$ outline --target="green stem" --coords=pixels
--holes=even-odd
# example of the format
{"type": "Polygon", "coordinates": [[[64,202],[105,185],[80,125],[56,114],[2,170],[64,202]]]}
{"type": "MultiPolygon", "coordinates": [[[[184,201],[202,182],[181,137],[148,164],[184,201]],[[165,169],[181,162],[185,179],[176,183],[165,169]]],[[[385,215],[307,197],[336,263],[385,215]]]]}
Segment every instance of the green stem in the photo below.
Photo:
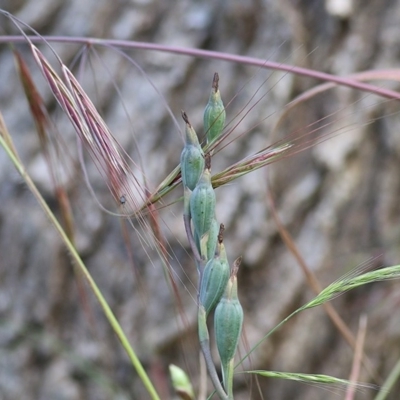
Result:
{"type": "Polygon", "coordinates": [[[41,195],[34,183],[26,172],[23,166],[17,156],[6,142],[4,138],[0,134],[0,144],[5,150],[11,160],[42,208],[60,235],[63,241],[77,265],[84,275],[98,300],[110,324],[128,355],[142,382],[153,400],[160,400],[160,399],[152,383],[134,351],[120,325],[102,294],[73,245],[56,218],[41,195]]]}
{"type": "Polygon", "coordinates": [[[206,314],[205,310],[203,306],[199,305],[198,310],[198,322],[199,336],[200,346],[207,366],[208,372],[213,384],[216,391],[221,400],[229,400],[229,399],[222,386],[215,368],[211,355],[208,330],[206,322],[206,314]]]}
{"type": "Polygon", "coordinates": [[[229,400],[233,400],[233,382],[234,362],[234,358],[232,358],[229,362],[228,364],[223,366],[224,376],[223,374],[225,390],[227,391],[229,400]]]}
{"type": "Polygon", "coordinates": [[[385,400],[390,393],[391,393],[391,389],[393,389],[394,384],[399,380],[400,372],[400,360],[399,360],[389,375],[381,389],[379,393],[375,398],[374,400],[385,400]]]}
{"type": "Polygon", "coordinates": [[[304,306],[295,311],[283,320],[277,325],[272,329],[254,345],[246,355],[239,361],[235,367],[235,368],[242,364],[265,340],[273,333],[277,330],[289,320],[297,314],[304,309],[304,306]]]}

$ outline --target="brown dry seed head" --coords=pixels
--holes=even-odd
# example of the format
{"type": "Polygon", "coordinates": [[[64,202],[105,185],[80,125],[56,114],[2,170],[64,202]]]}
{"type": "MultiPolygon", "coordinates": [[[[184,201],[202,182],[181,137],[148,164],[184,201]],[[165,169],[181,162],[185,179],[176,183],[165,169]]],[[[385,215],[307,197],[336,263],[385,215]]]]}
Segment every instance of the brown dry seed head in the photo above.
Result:
{"type": "Polygon", "coordinates": [[[65,65],[61,66],[67,86],[36,46],[30,45],[33,55],[58,102],[69,118],[82,142],[91,156],[94,162],[106,179],[114,198],[118,201],[122,193],[126,193],[126,198],[137,210],[148,198],[146,191],[127,163],[123,150],[114,137],[79,83],[65,65]]]}

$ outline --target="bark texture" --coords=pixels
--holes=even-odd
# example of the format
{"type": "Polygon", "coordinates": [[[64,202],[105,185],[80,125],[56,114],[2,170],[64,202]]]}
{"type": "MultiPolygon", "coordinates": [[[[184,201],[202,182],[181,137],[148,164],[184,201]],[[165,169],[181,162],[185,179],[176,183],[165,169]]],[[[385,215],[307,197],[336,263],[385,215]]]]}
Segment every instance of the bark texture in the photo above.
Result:
{"type": "MultiPolygon", "coordinates": [[[[120,143],[135,161],[140,155],[151,190],[178,164],[183,141],[159,93],[163,96],[182,127],[179,110],[184,109],[199,134],[214,71],[220,73],[220,87],[227,109],[227,121],[231,121],[250,100],[249,111],[231,137],[244,135],[213,156],[213,173],[285,137],[303,137],[303,144],[328,134],[329,140],[217,189],[217,219],[226,226],[225,243],[230,260],[244,256],[239,276],[239,293],[245,313],[244,333],[239,353],[243,355],[277,323],[314,296],[298,264],[280,238],[267,201],[267,181],[281,218],[310,269],[316,274],[323,287],[374,256],[373,267],[400,264],[400,166],[399,103],[345,88],[327,91],[288,112],[279,129],[273,129],[284,107],[297,95],[321,82],[289,74],[158,52],[132,50],[126,52],[145,72],[159,90],[158,94],[139,70],[116,51],[95,46],[85,60],[77,58],[84,46],[54,42],[53,46],[63,61],[71,67],[120,143]]],[[[267,59],[341,75],[376,69],[393,69],[400,64],[400,1],[242,0],[203,2],[180,0],[71,0],[2,0],[0,5],[42,34],[124,39],[215,50],[267,59]]],[[[149,398],[88,287],[81,287],[61,241],[5,155],[0,150],[0,399],[81,400],[149,398]]],[[[48,128],[62,150],[59,179],[68,190],[75,219],[77,247],[164,399],[174,398],[167,375],[170,362],[188,370],[197,391],[200,376],[196,321],[196,273],[183,228],[181,202],[160,209],[158,215],[180,301],[166,282],[163,264],[150,238],[136,234],[141,221],[134,221],[133,227],[102,211],[87,189],[79,163],[74,129],[60,110],[33,61],[26,45],[19,45],[55,124],[48,128]],[[129,252],[122,232],[128,232],[129,252]]],[[[245,363],[245,369],[326,374],[348,379],[354,353],[321,307],[301,313],[264,341],[245,363]]],[[[364,349],[380,379],[386,378],[400,357],[400,283],[395,280],[355,289],[332,302],[353,333],[357,333],[360,315],[368,316],[367,336],[364,349]]],[[[0,109],[24,163],[55,213],[59,212],[48,171],[9,47],[0,45],[0,109]]],[[[242,373],[235,378],[235,399],[315,400],[344,398],[342,388],[329,389],[261,377],[257,383],[242,373]]],[[[96,194],[105,207],[116,210],[105,182],[87,156],[86,167],[96,194]]],[[[0,34],[17,33],[9,20],[0,16],[0,34]]],[[[373,390],[361,389],[354,398],[368,400],[376,396],[373,390]]],[[[363,367],[358,381],[377,383],[363,367]]],[[[168,204],[182,196],[178,188],[163,203],[168,204]]],[[[397,90],[398,84],[381,80],[377,84],[397,90]]],[[[387,398],[399,399],[399,383],[387,398]]],[[[41,48],[50,59],[52,54],[42,44],[41,48]]]]}

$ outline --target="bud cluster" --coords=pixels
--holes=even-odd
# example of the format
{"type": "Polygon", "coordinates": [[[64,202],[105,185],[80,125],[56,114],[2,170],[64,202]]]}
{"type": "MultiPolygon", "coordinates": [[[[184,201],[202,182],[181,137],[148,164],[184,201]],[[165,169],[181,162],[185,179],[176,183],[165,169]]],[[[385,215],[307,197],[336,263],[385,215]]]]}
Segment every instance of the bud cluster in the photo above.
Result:
{"type": "MultiPolygon", "coordinates": [[[[199,334],[200,342],[211,378],[219,396],[223,399],[233,399],[232,389],[233,373],[233,362],[241,332],[243,320],[243,311],[237,295],[237,278],[238,262],[230,269],[223,240],[223,223],[219,226],[215,214],[216,198],[211,179],[211,154],[205,154],[200,144],[195,131],[191,125],[185,112],[181,114],[186,124],[186,139],[184,148],[181,155],[181,171],[184,190],[185,210],[184,214],[186,231],[196,259],[200,276],[198,293],[199,307],[199,334]],[[211,356],[208,340],[207,316],[214,308],[215,339],[221,362],[223,373],[223,389],[220,383],[211,356]]],[[[208,145],[216,141],[221,134],[225,121],[225,111],[218,86],[219,76],[215,73],[209,101],[204,112],[204,127],[208,145]]]]}

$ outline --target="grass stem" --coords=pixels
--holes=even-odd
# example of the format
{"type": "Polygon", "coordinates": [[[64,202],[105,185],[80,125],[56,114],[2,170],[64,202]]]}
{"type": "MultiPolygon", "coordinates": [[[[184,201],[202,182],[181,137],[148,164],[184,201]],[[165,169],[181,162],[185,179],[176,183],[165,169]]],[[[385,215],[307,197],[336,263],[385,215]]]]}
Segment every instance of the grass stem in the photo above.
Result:
{"type": "Polygon", "coordinates": [[[58,232],[76,264],[87,280],[102,308],[106,317],[129,357],[133,366],[136,370],[143,384],[150,395],[152,400],[160,400],[159,396],[147,374],[130,344],[122,328],[100,290],[90,274],[75,248],[60,224],[41,195],[36,186],[26,171],[13,148],[9,146],[11,139],[7,132],[4,131],[4,127],[0,126],[0,145],[3,147],[19,173],[26,183],[32,193],[45,213],[49,218],[51,222],[58,232]]]}

